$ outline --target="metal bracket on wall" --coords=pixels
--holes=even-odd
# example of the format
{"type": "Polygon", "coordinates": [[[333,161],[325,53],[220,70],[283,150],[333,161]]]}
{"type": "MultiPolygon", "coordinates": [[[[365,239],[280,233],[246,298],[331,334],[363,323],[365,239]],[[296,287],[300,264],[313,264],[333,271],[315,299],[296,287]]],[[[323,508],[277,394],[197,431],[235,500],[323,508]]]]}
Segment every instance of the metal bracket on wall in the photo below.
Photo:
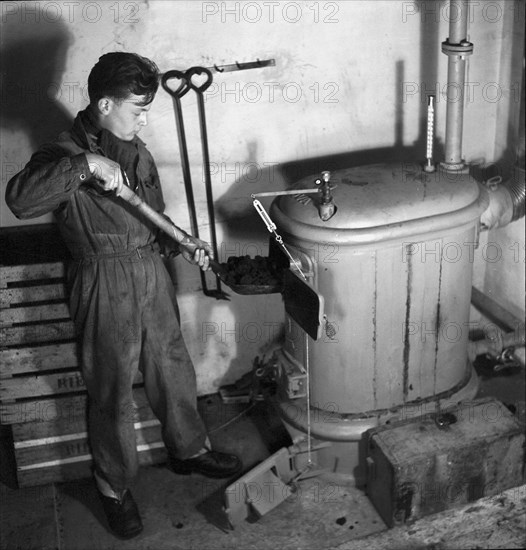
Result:
{"type": "Polygon", "coordinates": [[[269,66],[275,66],[275,59],[263,60],[256,59],[256,61],[239,63],[237,61],[233,64],[220,65],[214,64],[212,67],[208,67],[209,70],[213,72],[218,72],[220,73],[237,71],[251,69],[263,68],[269,66]]]}

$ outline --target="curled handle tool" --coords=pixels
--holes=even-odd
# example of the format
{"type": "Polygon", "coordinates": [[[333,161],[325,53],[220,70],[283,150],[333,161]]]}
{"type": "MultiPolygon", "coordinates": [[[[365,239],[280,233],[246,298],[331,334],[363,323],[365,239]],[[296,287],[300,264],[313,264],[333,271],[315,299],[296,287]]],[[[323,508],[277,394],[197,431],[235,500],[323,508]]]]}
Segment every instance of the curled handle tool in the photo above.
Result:
{"type": "Polygon", "coordinates": [[[161,84],[163,88],[168,94],[177,99],[181,98],[190,90],[189,81],[185,73],[181,71],[175,70],[170,70],[163,74],[161,80],[161,84]],[[176,81],[179,83],[177,88],[173,88],[169,85],[169,81],[176,81]]]}
{"type": "Polygon", "coordinates": [[[192,89],[197,93],[202,94],[209,88],[213,81],[213,76],[210,70],[204,67],[192,67],[186,71],[184,75],[188,83],[188,87],[192,89]]]}

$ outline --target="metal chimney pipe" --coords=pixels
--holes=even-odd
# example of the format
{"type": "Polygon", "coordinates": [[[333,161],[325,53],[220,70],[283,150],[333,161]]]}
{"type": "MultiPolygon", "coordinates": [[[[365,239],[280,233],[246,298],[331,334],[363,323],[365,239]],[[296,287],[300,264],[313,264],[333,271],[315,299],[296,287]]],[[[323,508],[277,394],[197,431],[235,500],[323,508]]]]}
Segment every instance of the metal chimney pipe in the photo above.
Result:
{"type": "Polygon", "coordinates": [[[467,28],[469,4],[469,0],[451,0],[449,14],[449,36],[442,44],[442,52],[448,56],[448,78],[446,99],[447,103],[446,114],[446,127],[445,160],[441,165],[448,170],[458,170],[464,167],[462,156],[462,142],[465,74],[466,57],[473,53],[473,44],[467,40],[467,28]]]}

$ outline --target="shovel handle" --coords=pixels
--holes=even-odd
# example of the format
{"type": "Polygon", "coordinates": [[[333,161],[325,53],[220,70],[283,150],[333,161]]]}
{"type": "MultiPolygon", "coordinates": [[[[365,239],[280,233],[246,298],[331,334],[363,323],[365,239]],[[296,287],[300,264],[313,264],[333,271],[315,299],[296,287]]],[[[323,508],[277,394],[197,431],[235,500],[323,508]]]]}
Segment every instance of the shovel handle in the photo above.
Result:
{"type": "MultiPolygon", "coordinates": [[[[128,187],[124,185],[121,190],[118,196],[144,215],[146,218],[172,238],[188,251],[193,254],[198,247],[195,243],[182,244],[181,241],[188,235],[153,209],[128,187]]],[[[216,274],[220,274],[223,270],[221,266],[216,260],[209,258],[209,265],[216,274]]]]}

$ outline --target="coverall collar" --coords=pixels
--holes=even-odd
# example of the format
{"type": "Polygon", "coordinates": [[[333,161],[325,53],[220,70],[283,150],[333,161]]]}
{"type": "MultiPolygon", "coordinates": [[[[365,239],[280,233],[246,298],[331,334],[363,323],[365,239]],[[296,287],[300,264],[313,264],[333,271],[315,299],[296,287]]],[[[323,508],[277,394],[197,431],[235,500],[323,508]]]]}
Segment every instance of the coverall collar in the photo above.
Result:
{"type": "MultiPolygon", "coordinates": [[[[97,131],[94,119],[89,106],[84,110],[79,112],[74,121],[71,132],[72,137],[75,142],[84,149],[88,149],[92,153],[104,155],[104,152],[99,145],[97,131]]],[[[138,136],[134,136],[132,143],[136,144],[138,148],[144,148],[145,144],[138,136]]]]}

